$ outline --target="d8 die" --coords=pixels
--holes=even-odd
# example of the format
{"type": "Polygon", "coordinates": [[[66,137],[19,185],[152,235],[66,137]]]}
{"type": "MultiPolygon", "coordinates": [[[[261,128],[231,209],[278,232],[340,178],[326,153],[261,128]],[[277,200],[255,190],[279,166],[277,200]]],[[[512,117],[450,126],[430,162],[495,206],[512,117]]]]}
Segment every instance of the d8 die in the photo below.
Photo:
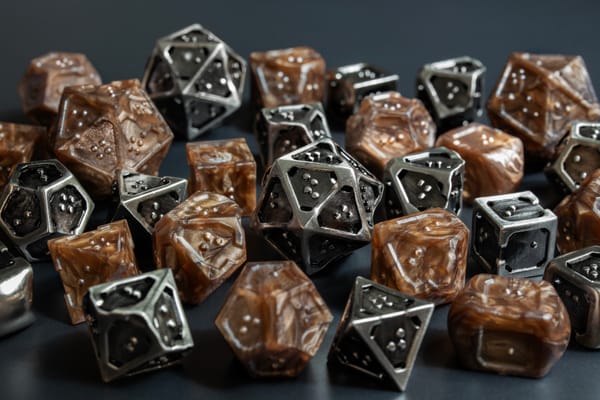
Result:
{"type": "Polygon", "coordinates": [[[557,218],[553,212],[541,206],[536,196],[529,191],[508,194],[476,198],[473,207],[472,249],[475,259],[490,273],[509,276],[530,277],[543,275],[546,264],[553,258],[556,240],[557,218]]]}
{"type": "Polygon", "coordinates": [[[331,137],[329,129],[321,103],[290,105],[273,108],[263,108],[259,114],[256,126],[256,135],[263,164],[267,167],[277,158],[301,147],[325,137],[331,137]]]}
{"type": "Polygon", "coordinates": [[[220,39],[199,24],[194,24],[158,40],[152,55],[147,64],[143,80],[143,86],[169,124],[171,128],[177,135],[190,140],[198,136],[215,126],[240,107],[242,100],[246,68],[246,62],[220,39]]]}
{"type": "Polygon", "coordinates": [[[180,302],[171,270],[163,269],[108,283],[92,286],[87,293],[84,300],[84,307],[88,326],[103,381],[108,382],[120,377],[133,375],[170,366],[180,361],[189,349],[193,348],[193,341],[183,308],[180,302]]]}
{"type": "Polygon", "coordinates": [[[484,78],[486,68],[479,60],[469,57],[459,57],[424,65],[417,74],[416,89],[417,96],[425,105],[433,117],[440,133],[449,129],[466,124],[473,121],[482,115],[482,98],[484,78]]]}
{"type": "Polygon", "coordinates": [[[365,63],[358,63],[340,67],[332,71],[328,71],[326,78],[328,87],[327,100],[327,111],[330,116],[340,122],[344,122],[352,114],[357,111],[362,99],[369,94],[381,92],[393,91],[397,90],[398,75],[389,73],[375,66],[365,63]]]}
{"type": "Polygon", "coordinates": [[[384,182],[386,186],[385,197],[385,210],[389,219],[422,211],[431,208],[443,208],[458,215],[462,207],[462,192],[465,161],[455,152],[443,147],[439,147],[430,150],[392,159],[387,165],[384,172],[384,182]]]}
{"type": "Polygon", "coordinates": [[[567,193],[571,192],[578,188],[583,180],[595,170],[600,168],[600,123],[595,123],[577,122],[572,125],[569,133],[563,140],[557,151],[558,157],[545,168],[545,172],[549,179],[556,183],[560,189],[567,193]]]}
{"type": "Polygon", "coordinates": [[[401,392],[406,389],[422,340],[426,332],[435,304],[407,296],[399,292],[359,276],[356,279],[330,350],[328,359],[330,364],[337,364],[349,368],[386,383],[393,383],[401,392]]]}
{"type": "Polygon", "coordinates": [[[94,208],[94,203],[75,177],[58,160],[46,160],[21,164],[17,165],[11,177],[0,198],[0,227],[12,242],[16,245],[27,260],[32,261],[42,260],[48,258],[48,250],[47,243],[48,239],[61,235],[83,233],[94,208]]]}
{"type": "Polygon", "coordinates": [[[273,164],[263,181],[263,189],[251,226],[264,235],[265,239],[285,256],[295,261],[308,274],[315,273],[330,263],[365,245],[370,241],[373,224],[373,214],[382,197],[383,185],[361,165],[330,139],[323,139],[279,158],[273,164]]]}

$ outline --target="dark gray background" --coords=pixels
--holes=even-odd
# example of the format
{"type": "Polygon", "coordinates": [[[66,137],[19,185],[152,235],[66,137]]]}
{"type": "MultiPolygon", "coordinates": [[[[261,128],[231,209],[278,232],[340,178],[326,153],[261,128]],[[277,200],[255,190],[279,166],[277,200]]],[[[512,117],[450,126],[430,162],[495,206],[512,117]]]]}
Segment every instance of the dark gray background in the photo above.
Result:
{"type": "MultiPolygon", "coordinates": [[[[554,52],[583,55],[593,79],[600,82],[600,53],[598,49],[598,21],[600,1],[464,1],[442,2],[397,1],[327,2],[323,0],[271,1],[95,1],[2,1],[0,5],[0,74],[0,121],[23,121],[16,88],[29,59],[52,50],[85,52],[106,81],[140,77],[155,39],[196,21],[214,31],[246,59],[249,52],[308,44],[321,52],[330,67],[366,60],[400,74],[399,91],[412,97],[415,72],[422,63],[468,54],[480,59],[488,67],[486,93],[490,92],[510,51],[554,52]]],[[[22,332],[0,340],[0,399],[37,399],[61,397],[84,399],[183,398],[302,398],[438,399],[442,398],[495,399],[528,397],[532,399],[598,398],[600,380],[596,377],[600,361],[600,354],[572,346],[545,379],[536,380],[465,371],[458,366],[446,329],[447,306],[436,309],[405,395],[377,387],[368,381],[327,371],[326,354],[355,274],[369,275],[370,247],[363,248],[340,264],[313,278],[336,318],[319,353],[297,379],[256,381],[249,379],[211,323],[230,286],[231,280],[199,306],[185,308],[196,345],[182,366],[108,384],[102,384],[85,327],[69,325],[59,279],[51,264],[35,265],[34,307],[37,323],[22,332]]],[[[256,149],[249,127],[249,112],[242,109],[224,125],[203,138],[246,137],[256,149]]],[[[187,176],[183,142],[175,143],[163,165],[162,174],[187,176]]],[[[558,199],[541,174],[528,176],[522,187],[534,190],[548,204],[558,199]]],[[[278,257],[257,237],[249,232],[249,260],[278,257]]],[[[462,215],[470,227],[470,209],[462,215]]],[[[343,140],[343,135],[335,133],[336,139],[343,140]]],[[[470,265],[470,274],[479,271],[470,265]]],[[[96,221],[102,217],[101,206],[96,221]]]]}

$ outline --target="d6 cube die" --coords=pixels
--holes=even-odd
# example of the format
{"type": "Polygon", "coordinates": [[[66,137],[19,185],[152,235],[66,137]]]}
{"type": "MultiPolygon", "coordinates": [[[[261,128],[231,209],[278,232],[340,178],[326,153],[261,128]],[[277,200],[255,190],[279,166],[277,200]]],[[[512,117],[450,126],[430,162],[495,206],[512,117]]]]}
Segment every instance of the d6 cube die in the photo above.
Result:
{"type": "Polygon", "coordinates": [[[386,166],[383,179],[386,186],[385,197],[385,209],[389,219],[425,210],[431,208],[443,208],[458,215],[462,207],[462,192],[465,161],[455,152],[442,147],[438,147],[430,150],[392,159],[386,166]]]}
{"type": "Polygon", "coordinates": [[[484,75],[486,68],[479,60],[469,57],[459,57],[424,65],[418,73],[416,82],[417,96],[427,107],[434,119],[439,132],[443,132],[449,129],[466,124],[473,121],[482,115],[482,99],[484,75]]]}
{"type": "Polygon", "coordinates": [[[337,364],[367,375],[386,383],[391,382],[401,391],[405,391],[417,354],[426,331],[434,308],[434,304],[407,296],[399,292],[359,276],[356,279],[330,350],[328,359],[331,366],[337,364]]]}
{"type": "Polygon", "coordinates": [[[15,332],[28,326],[34,322],[34,316],[31,310],[33,291],[33,270],[30,264],[23,257],[17,257],[10,253],[7,246],[0,241],[0,338],[15,332]]]}
{"type": "Polygon", "coordinates": [[[171,270],[163,269],[113,282],[92,286],[84,298],[84,307],[92,341],[103,381],[108,382],[120,377],[133,375],[169,366],[180,361],[188,350],[193,347],[193,340],[177,291],[171,270]]]}
{"type": "Polygon", "coordinates": [[[554,256],[556,239],[557,217],[552,211],[543,208],[534,194],[528,191],[509,194],[476,198],[473,207],[472,249],[475,259],[489,272],[501,275],[523,277],[539,276],[543,274],[546,265],[554,256]]]}

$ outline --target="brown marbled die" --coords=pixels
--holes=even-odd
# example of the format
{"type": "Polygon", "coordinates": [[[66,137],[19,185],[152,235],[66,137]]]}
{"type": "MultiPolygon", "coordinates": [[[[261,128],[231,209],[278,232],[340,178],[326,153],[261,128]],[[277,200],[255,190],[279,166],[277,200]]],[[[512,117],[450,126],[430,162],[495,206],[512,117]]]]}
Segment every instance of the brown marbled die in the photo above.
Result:
{"type": "Polygon", "coordinates": [[[472,123],[465,126],[451,130],[439,136],[436,142],[436,146],[442,146],[455,151],[465,160],[465,169],[463,195],[463,201],[471,201],[478,197],[510,193],[516,191],[522,180],[524,173],[524,152],[522,142],[519,138],[482,124],[472,123]]]}
{"type": "Polygon", "coordinates": [[[600,118],[600,106],[584,62],[581,56],[536,54],[515,52],[511,54],[503,71],[487,103],[488,116],[493,126],[521,138],[529,161],[548,161],[556,154],[556,148],[563,136],[567,133],[571,123],[577,120],[594,121],[600,118]]]}
{"type": "Polygon", "coordinates": [[[32,121],[49,127],[55,121],[59,108],[60,100],[64,89],[69,86],[88,85],[101,85],[101,79],[97,71],[84,54],[60,52],[51,52],[33,59],[30,63],[19,85],[19,92],[24,112],[32,121]]]}
{"type": "Polygon", "coordinates": [[[72,323],[77,324],[85,321],[85,315],[82,307],[84,295],[91,286],[140,274],[134,254],[134,245],[129,228],[125,219],[99,226],[96,230],[77,235],[67,236],[48,241],[48,247],[55,267],[62,281],[64,287],[66,304],[72,323]]]}
{"type": "Polygon", "coordinates": [[[332,318],[332,315],[312,282],[293,261],[249,262],[236,281],[214,322],[235,354],[251,375],[257,377],[296,376],[301,372],[320,347],[332,318]]]}
{"type": "Polygon", "coordinates": [[[593,245],[600,245],[600,170],[596,170],[586,179],[582,182],[580,187],[571,194],[565,197],[553,210],[558,219],[557,237],[556,242],[558,250],[562,254],[593,245]]]}
{"type": "Polygon", "coordinates": [[[448,313],[448,330],[460,361],[466,368],[529,377],[541,377],[547,374],[566,349],[569,342],[571,330],[569,317],[566,309],[553,286],[549,282],[484,274],[480,274],[472,278],[461,293],[454,300],[448,313]]]}
{"type": "Polygon", "coordinates": [[[42,150],[43,143],[45,143],[46,129],[38,126],[17,124],[5,122],[0,122],[0,192],[7,183],[10,175],[17,164],[31,161],[35,156],[36,152],[42,150]]]}
{"type": "Polygon", "coordinates": [[[436,130],[435,124],[429,113],[420,100],[402,97],[398,92],[386,92],[367,96],[362,100],[358,112],[352,115],[346,122],[346,149],[358,160],[377,176],[381,178],[385,166],[392,158],[427,149],[434,145],[436,130]]]}
{"type": "Polygon", "coordinates": [[[159,268],[169,268],[173,270],[180,296],[184,303],[197,304],[204,300],[246,261],[246,245],[245,234],[241,221],[241,209],[235,202],[224,196],[213,193],[196,192],[160,219],[155,225],[153,237],[155,264],[159,268]]]}
{"type": "Polygon", "coordinates": [[[434,208],[422,212],[378,223],[374,226],[372,249],[371,279],[408,295],[434,302],[438,305],[452,301],[465,284],[466,265],[469,242],[469,230],[457,216],[443,209],[434,208]]]}
{"type": "Polygon", "coordinates": [[[273,108],[281,105],[302,104],[322,102],[325,82],[325,62],[319,53],[309,47],[295,47],[285,49],[260,52],[251,52],[250,57],[250,63],[252,74],[252,93],[253,101],[260,107],[273,108]]]}
{"type": "Polygon", "coordinates": [[[94,197],[99,198],[110,196],[116,170],[120,169],[152,175],[157,175],[161,162],[166,155],[173,139],[173,133],[137,80],[114,81],[101,86],[88,86],[68,87],[64,91],[56,127],[51,133],[50,144],[59,160],[68,167],[94,197]]]}

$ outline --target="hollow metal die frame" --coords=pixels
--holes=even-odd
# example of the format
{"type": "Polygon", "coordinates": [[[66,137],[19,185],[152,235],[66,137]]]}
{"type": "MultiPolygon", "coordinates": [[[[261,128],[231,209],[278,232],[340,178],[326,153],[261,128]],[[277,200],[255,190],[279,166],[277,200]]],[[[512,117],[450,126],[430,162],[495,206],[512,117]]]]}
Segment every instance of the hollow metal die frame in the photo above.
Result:
{"type": "Polygon", "coordinates": [[[0,337],[10,334],[26,327],[33,323],[35,318],[31,309],[33,294],[33,270],[30,264],[23,257],[14,257],[9,251],[7,247],[4,243],[0,242],[0,337]]]}

